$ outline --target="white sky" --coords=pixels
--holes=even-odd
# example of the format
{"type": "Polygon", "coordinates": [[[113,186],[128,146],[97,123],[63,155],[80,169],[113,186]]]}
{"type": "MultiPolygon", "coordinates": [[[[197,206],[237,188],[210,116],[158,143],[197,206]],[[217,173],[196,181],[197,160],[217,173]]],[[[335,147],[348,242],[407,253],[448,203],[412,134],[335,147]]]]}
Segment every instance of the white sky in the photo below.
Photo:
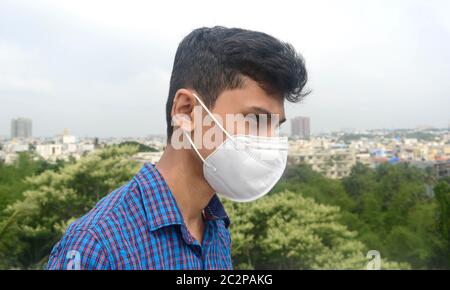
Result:
{"type": "Polygon", "coordinates": [[[68,128],[74,134],[84,136],[137,136],[165,132],[165,107],[173,58],[179,41],[193,29],[203,26],[221,25],[262,31],[293,44],[305,58],[311,81],[306,85],[314,92],[301,104],[287,104],[287,116],[310,115],[312,129],[315,133],[346,128],[409,128],[424,125],[447,127],[450,121],[450,1],[359,1],[173,1],[42,1],[0,0],[0,135],[9,136],[10,119],[21,116],[32,118],[34,136],[52,136],[68,128]]]}

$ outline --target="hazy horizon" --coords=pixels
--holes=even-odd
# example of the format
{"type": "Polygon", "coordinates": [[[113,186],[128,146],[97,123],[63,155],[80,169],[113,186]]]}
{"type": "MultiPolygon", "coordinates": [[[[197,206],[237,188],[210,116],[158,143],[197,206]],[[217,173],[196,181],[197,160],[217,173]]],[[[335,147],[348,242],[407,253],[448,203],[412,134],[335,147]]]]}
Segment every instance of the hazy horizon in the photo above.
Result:
{"type": "MultiPolygon", "coordinates": [[[[0,136],[9,137],[11,119],[21,117],[33,119],[33,136],[49,137],[62,133],[66,127],[73,135],[95,137],[137,137],[165,133],[165,106],[174,54],[181,39],[196,27],[220,25],[263,31],[292,44],[304,56],[310,79],[306,87],[313,91],[302,104],[286,104],[287,118],[300,115],[310,117],[312,134],[348,129],[392,129],[425,126],[448,128],[450,121],[450,19],[447,14],[450,9],[450,1],[280,1],[240,2],[212,3],[207,1],[154,3],[147,1],[110,2],[106,1],[24,1],[2,0],[0,5],[0,136]]],[[[289,119],[283,131],[289,133],[289,119]]]]}
{"type": "MultiPolygon", "coordinates": [[[[443,131],[445,130],[450,132],[450,126],[444,127],[435,127],[427,126],[423,127],[419,126],[418,127],[404,128],[379,128],[363,129],[357,130],[353,128],[344,128],[340,129],[321,132],[312,132],[310,136],[315,136],[338,133],[355,134],[360,133],[364,131],[382,131],[386,130],[393,131],[402,131],[407,130],[416,131],[414,130],[421,131],[434,130],[443,131]]],[[[75,135],[76,137],[87,138],[95,138],[97,137],[102,139],[113,138],[140,138],[157,137],[161,137],[166,138],[166,133],[148,133],[141,135],[117,135],[113,136],[87,135],[89,134],[80,135],[74,134],[69,130],[69,135],[75,135]]],[[[63,135],[65,127],[62,131],[53,134],[47,135],[40,135],[32,134],[32,138],[51,138],[63,135]]],[[[0,138],[12,139],[11,138],[10,134],[0,134],[0,138]]],[[[280,133],[284,135],[290,135],[291,131],[286,129],[280,133]]]]}

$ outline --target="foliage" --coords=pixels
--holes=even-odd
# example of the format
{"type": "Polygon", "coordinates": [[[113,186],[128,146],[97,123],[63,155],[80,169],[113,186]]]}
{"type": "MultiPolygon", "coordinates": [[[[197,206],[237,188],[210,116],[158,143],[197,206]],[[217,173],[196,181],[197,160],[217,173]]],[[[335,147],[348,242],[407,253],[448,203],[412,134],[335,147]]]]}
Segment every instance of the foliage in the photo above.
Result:
{"type": "MultiPolygon", "coordinates": [[[[449,215],[450,187],[446,179],[437,181],[429,176],[430,172],[422,171],[404,164],[382,165],[374,169],[357,163],[349,176],[341,180],[329,179],[305,165],[289,166],[280,181],[268,196],[251,203],[240,203],[224,202],[231,219],[232,251],[234,267],[243,269],[364,269],[367,262],[365,255],[369,250],[378,250],[381,254],[381,265],[383,269],[432,268],[450,268],[449,215]],[[434,195],[428,190],[434,186],[434,195]]],[[[129,180],[139,169],[141,165],[130,158],[141,149],[137,146],[121,144],[88,154],[76,162],[48,164],[31,155],[20,155],[15,164],[11,165],[0,164],[0,268],[41,268],[46,261],[51,248],[60,238],[69,223],[89,211],[100,198],[129,180]]]]}
{"type": "Polygon", "coordinates": [[[4,208],[8,205],[22,197],[22,193],[26,190],[28,186],[25,181],[25,178],[30,176],[37,175],[47,170],[58,171],[66,162],[62,161],[58,161],[55,163],[51,163],[47,162],[32,152],[20,152],[13,164],[6,164],[0,161],[0,218],[2,218],[1,213],[4,208]]]}
{"type": "MultiPolygon", "coordinates": [[[[338,207],[318,204],[312,198],[304,198],[300,194],[287,191],[283,191],[261,199],[255,202],[242,204],[226,202],[227,209],[233,219],[231,229],[233,245],[233,251],[234,267],[242,269],[365,269],[367,262],[363,244],[356,239],[356,233],[348,230],[346,226],[339,222],[340,211],[338,207]]],[[[382,267],[388,269],[408,268],[408,264],[399,264],[383,260],[382,267]]]]}
{"type": "Polygon", "coordinates": [[[118,147],[112,147],[84,157],[74,164],[68,164],[57,172],[48,170],[37,176],[30,177],[25,180],[28,188],[23,194],[23,198],[8,206],[4,212],[10,217],[0,222],[0,268],[30,268],[41,267],[47,258],[52,246],[57,242],[70,222],[84,214],[92,208],[99,199],[131,178],[139,168],[139,164],[128,159],[131,155],[137,152],[137,146],[122,146],[118,147]]]}
{"type": "Polygon", "coordinates": [[[442,238],[446,241],[446,245],[444,245],[443,250],[441,255],[442,259],[442,263],[447,263],[447,268],[450,268],[450,215],[450,185],[445,181],[440,181],[436,186],[434,190],[436,195],[436,199],[438,203],[438,230],[442,238]]]}
{"type": "Polygon", "coordinates": [[[447,229],[439,231],[438,210],[440,204],[443,215],[447,215],[445,201],[440,202],[428,193],[427,188],[431,179],[424,171],[403,164],[393,165],[385,164],[373,169],[358,162],[352,169],[350,176],[340,180],[329,179],[315,172],[308,166],[304,165],[294,166],[287,169],[282,180],[272,192],[288,189],[296,189],[305,196],[314,198],[319,203],[338,206],[342,209],[341,220],[349,229],[358,233],[357,238],[366,245],[366,250],[373,249],[380,251],[381,255],[396,261],[409,263],[413,268],[450,268],[449,259],[443,258],[443,254],[449,254],[448,238],[441,234],[447,229]]]}
{"type": "Polygon", "coordinates": [[[118,145],[119,147],[124,146],[137,146],[137,151],[140,152],[157,152],[158,150],[158,149],[135,141],[127,141],[123,142],[118,145]]]}

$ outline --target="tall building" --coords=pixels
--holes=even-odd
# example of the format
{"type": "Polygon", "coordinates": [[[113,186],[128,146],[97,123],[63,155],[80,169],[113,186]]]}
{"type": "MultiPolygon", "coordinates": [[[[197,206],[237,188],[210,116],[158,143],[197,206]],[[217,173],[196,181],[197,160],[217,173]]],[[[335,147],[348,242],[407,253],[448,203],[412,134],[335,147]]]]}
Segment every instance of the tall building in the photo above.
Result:
{"type": "Polygon", "coordinates": [[[32,123],[31,119],[23,118],[17,118],[11,120],[11,138],[30,138],[32,135],[32,123]]]}
{"type": "Polygon", "coordinates": [[[297,137],[307,139],[309,139],[310,135],[310,118],[308,117],[299,116],[294,118],[291,121],[291,136],[293,137],[297,137]]]}

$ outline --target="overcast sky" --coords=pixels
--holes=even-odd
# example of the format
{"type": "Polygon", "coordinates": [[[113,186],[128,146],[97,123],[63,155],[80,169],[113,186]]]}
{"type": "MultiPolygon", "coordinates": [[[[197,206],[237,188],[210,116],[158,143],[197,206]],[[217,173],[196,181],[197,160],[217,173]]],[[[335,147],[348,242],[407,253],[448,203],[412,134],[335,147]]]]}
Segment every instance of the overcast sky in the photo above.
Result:
{"type": "Polygon", "coordinates": [[[0,135],[9,136],[11,119],[19,116],[32,118],[34,136],[53,136],[68,128],[71,133],[82,136],[144,136],[148,134],[161,134],[165,132],[165,105],[174,55],[179,41],[193,29],[203,26],[221,25],[262,31],[293,44],[305,58],[310,80],[307,86],[314,92],[301,104],[287,104],[287,117],[302,115],[310,116],[313,133],[350,128],[411,128],[424,125],[448,127],[450,119],[450,1],[359,1],[230,1],[76,1],[0,0],[0,135]]]}

